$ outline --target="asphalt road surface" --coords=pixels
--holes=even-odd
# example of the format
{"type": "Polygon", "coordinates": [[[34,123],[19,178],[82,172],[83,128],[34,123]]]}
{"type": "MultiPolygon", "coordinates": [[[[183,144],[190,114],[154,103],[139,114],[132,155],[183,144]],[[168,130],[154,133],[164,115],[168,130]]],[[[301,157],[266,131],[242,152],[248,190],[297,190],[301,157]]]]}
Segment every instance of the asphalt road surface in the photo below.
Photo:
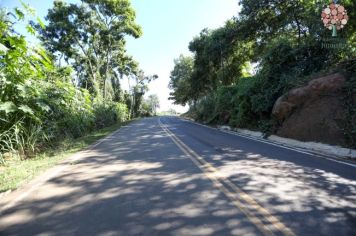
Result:
{"type": "Polygon", "coordinates": [[[166,235],[356,235],[356,166],[344,164],[226,133],[172,117],[162,117],[138,120],[132,123],[88,149],[70,158],[65,162],[47,172],[21,189],[0,199],[0,235],[166,235]]]}

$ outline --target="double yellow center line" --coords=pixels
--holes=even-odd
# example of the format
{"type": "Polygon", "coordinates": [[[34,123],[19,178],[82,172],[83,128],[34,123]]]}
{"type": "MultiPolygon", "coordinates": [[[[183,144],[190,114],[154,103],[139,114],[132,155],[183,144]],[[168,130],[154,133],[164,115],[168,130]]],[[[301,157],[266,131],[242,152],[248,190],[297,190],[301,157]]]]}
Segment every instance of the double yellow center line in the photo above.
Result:
{"type": "Polygon", "coordinates": [[[180,149],[192,160],[213,183],[221,192],[225,194],[240,211],[244,213],[247,217],[263,234],[267,236],[278,235],[294,236],[295,234],[286,226],[281,222],[266,209],[260,205],[249,195],[243,191],[236,185],[228,179],[221,175],[217,169],[209,163],[202,157],[195,152],[185,144],[164,125],[159,118],[159,125],[167,134],[180,149]]]}

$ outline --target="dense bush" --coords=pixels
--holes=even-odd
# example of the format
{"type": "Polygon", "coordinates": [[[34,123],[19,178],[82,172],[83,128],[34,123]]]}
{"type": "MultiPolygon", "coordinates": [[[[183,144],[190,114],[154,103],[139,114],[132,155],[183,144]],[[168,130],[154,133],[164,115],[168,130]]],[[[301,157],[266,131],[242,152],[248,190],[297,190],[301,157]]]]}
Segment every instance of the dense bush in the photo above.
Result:
{"type": "Polygon", "coordinates": [[[235,92],[232,99],[232,109],[231,118],[229,124],[236,127],[255,127],[258,119],[257,115],[253,112],[252,107],[252,96],[256,94],[258,88],[257,83],[257,77],[248,77],[246,78],[241,78],[238,82],[234,87],[235,92]]]}
{"type": "Polygon", "coordinates": [[[253,76],[244,78],[237,78],[235,84],[230,86],[221,86],[214,90],[204,97],[198,100],[192,108],[195,119],[209,123],[227,123],[235,127],[258,129],[268,133],[272,132],[274,122],[271,114],[274,104],[279,97],[292,88],[299,86],[307,82],[313,74],[337,64],[340,59],[335,51],[328,51],[322,48],[320,42],[307,40],[303,43],[298,44],[288,39],[282,38],[278,38],[270,43],[266,48],[259,62],[257,74],[253,76]],[[323,60],[319,59],[324,56],[323,60]]]}
{"type": "Polygon", "coordinates": [[[46,138],[42,130],[43,118],[46,113],[50,111],[50,107],[45,102],[46,99],[45,88],[46,81],[43,79],[54,70],[53,65],[43,50],[39,48],[32,48],[28,46],[23,36],[17,35],[11,27],[11,24],[2,13],[0,21],[0,32],[2,32],[0,36],[0,132],[1,136],[0,145],[0,160],[2,154],[7,151],[13,151],[19,149],[23,153],[35,152],[33,144],[46,138]]]}
{"type": "Polygon", "coordinates": [[[356,147],[356,91],[356,57],[353,59],[345,62],[340,65],[340,69],[344,74],[347,78],[343,93],[344,93],[344,102],[346,110],[346,117],[345,121],[343,125],[343,131],[346,137],[348,143],[351,147],[355,149],[356,147]]]}
{"type": "Polygon", "coordinates": [[[16,34],[10,21],[1,14],[0,25],[0,68],[0,162],[4,163],[4,154],[10,155],[14,153],[19,154],[23,158],[31,157],[40,149],[66,138],[77,138],[95,129],[101,128],[119,122],[125,122],[128,118],[128,111],[125,104],[99,99],[93,99],[87,90],[76,86],[73,82],[72,70],[68,67],[63,68],[55,66],[53,61],[42,48],[28,46],[23,36],[16,34]]]}
{"type": "Polygon", "coordinates": [[[108,100],[96,99],[95,99],[93,104],[94,114],[95,119],[94,120],[94,125],[96,129],[102,128],[106,126],[111,125],[118,122],[123,122],[127,120],[128,118],[128,110],[125,104],[113,102],[108,100]]]}

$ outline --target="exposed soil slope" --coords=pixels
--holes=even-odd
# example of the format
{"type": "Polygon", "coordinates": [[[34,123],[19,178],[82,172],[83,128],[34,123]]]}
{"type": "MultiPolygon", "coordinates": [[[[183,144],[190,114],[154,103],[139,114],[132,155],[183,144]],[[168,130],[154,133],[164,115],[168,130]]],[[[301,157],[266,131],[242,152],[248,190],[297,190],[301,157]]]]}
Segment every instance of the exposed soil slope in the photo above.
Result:
{"type": "Polygon", "coordinates": [[[345,77],[339,73],[311,80],[306,86],[293,89],[278,99],[275,104],[272,113],[281,124],[276,135],[303,141],[314,141],[343,146],[347,145],[346,139],[342,129],[345,119],[345,107],[343,104],[343,94],[342,89],[345,84],[345,77]]]}

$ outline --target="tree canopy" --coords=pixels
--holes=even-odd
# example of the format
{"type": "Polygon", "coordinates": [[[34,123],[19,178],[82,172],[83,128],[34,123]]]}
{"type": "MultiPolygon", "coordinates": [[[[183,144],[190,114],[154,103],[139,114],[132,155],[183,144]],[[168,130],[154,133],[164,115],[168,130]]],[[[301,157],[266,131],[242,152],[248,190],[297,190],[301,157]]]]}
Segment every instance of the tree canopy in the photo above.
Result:
{"type": "MultiPolygon", "coordinates": [[[[316,0],[311,1],[303,0],[293,0],[289,1],[279,0],[239,0],[241,10],[237,16],[226,22],[224,26],[216,29],[203,29],[200,34],[192,39],[188,46],[192,56],[179,56],[174,62],[174,67],[171,73],[169,88],[173,90],[170,98],[177,104],[190,104],[190,113],[194,115],[196,119],[206,122],[227,122],[234,126],[258,129],[271,129],[273,121],[271,114],[272,108],[277,99],[287,91],[307,81],[313,74],[338,68],[342,64],[350,64],[356,57],[355,44],[356,28],[355,21],[349,23],[338,32],[338,38],[331,38],[331,32],[325,28],[320,16],[327,2],[316,0]],[[322,46],[325,40],[340,40],[346,42],[341,47],[329,48],[322,46]]],[[[348,11],[349,18],[355,18],[356,1],[344,0],[343,4],[348,11]]]]}
{"type": "MultiPolygon", "coordinates": [[[[224,26],[213,30],[203,29],[199,35],[193,38],[188,47],[193,54],[192,60],[182,56],[175,60],[175,66],[171,73],[170,88],[174,90],[171,94],[175,103],[183,105],[190,101],[196,101],[222,86],[228,86],[236,84],[240,78],[248,76],[247,69],[251,63],[256,63],[260,74],[266,75],[266,80],[270,80],[280,74],[295,72],[301,77],[330,66],[355,55],[355,24],[351,23],[340,32],[340,36],[346,39],[348,43],[345,48],[338,50],[332,50],[321,47],[323,38],[328,36],[330,32],[326,30],[319,17],[325,2],[321,1],[290,0],[292,1],[272,0],[261,1],[257,0],[243,0],[239,1],[241,8],[239,15],[226,22],[224,26]]],[[[346,9],[355,9],[355,3],[351,1],[343,1],[346,9]]],[[[352,12],[349,17],[356,13],[352,12]]]]}
{"type": "Polygon", "coordinates": [[[64,59],[67,63],[72,64],[76,71],[81,86],[86,88],[96,94],[100,94],[101,90],[103,98],[107,97],[108,84],[117,86],[118,78],[128,74],[137,72],[137,65],[130,56],[126,55],[125,44],[125,36],[131,36],[137,38],[142,34],[141,28],[135,23],[135,13],[131,6],[129,0],[110,0],[106,1],[90,0],[84,0],[77,4],[68,4],[63,1],[54,1],[54,7],[50,9],[46,18],[48,25],[43,28],[39,27],[41,38],[46,48],[51,52],[58,56],[59,60],[64,59]]]}

